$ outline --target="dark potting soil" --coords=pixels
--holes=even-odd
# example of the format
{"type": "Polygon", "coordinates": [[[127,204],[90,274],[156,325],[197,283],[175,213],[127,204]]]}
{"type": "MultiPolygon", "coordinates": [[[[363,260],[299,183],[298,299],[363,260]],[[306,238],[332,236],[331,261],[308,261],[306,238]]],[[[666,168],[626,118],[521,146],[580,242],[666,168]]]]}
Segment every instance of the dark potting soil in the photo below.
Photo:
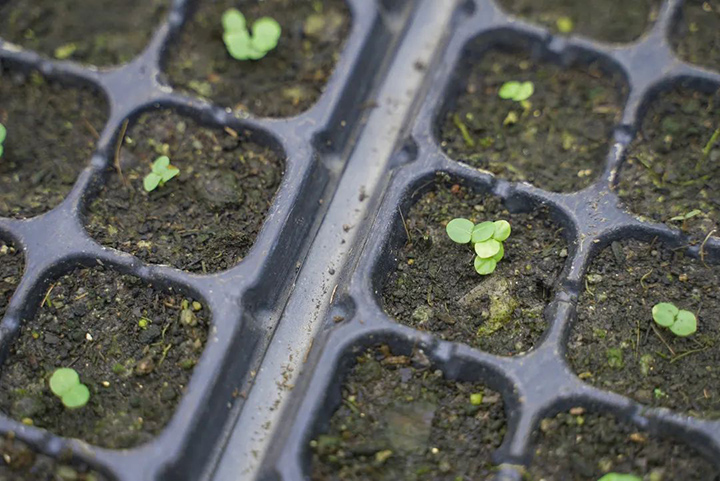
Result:
{"type": "Polygon", "coordinates": [[[715,419],[720,418],[720,304],[720,267],[704,265],[701,260],[688,257],[680,250],[673,251],[658,242],[648,244],[635,241],[616,243],[601,252],[591,265],[586,276],[586,288],[579,300],[577,321],[570,336],[568,358],[575,372],[584,380],[602,389],[608,389],[654,407],[665,407],[691,415],[715,419]],[[695,313],[698,320],[697,332],[689,337],[678,337],[668,330],[655,324],[652,317],[652,307],[658,302],[672,302],[679,308],[695,313]]]}
{"type": "Polygon", "coordinates": [[[529,213],[509,213],[498,198],[474,192],[458,185],[443,184],[423,196],[404,216],[410,240],[397,254],[397,269],[390,274],[382,292],[384,309],[399,322],[436,335],[445,340],[464,343],[494,354],[511,355],[530,350],[547,326],[542,312],[553,296],[557,276],[563,268],[567,254],[566,244],[560,233],[562,229],[551,221],[545,208],[529,213]],[[505,256],[497,265],[495,272],[487,276],[478,275],[473,266],[474,253],[471,246],[457,244],[450,240],[445,229],[446,224],[455,217],[465,217],[477,223],[488,220],[508,220],[513,231],[504,244],[505,256]]]}
{"type": "Polygon", "coordinates": [[[202,0],[184,30],[176,46],[171,46],[166,69],[171,84],[194,95],[198,94],[224,106],[250,112],[262,117],[284,117],[296,115],[307,109],[318,99],[335,66],[350,28],[350,14],[344,0],[267,0],[260,2],[233,0],[202,0]],[[282,34],[277,47],[260,60],[237,61],[229,55],[223,41],[222,15],[228,8],[237,8],[245,15],[249,26],[256,20],[264,16],[272,17],[281,24],[282,34]]]}
{"type": "Polygon", "coordinates": [[[21,218],[34,216],[45,212],[59,204],[70,191],[79,173],[90,161],[99,132],[103,129],[107,110],[103,97],[86,89],[65,88],[56,83],[50,83],[37,73],[26,76],[0,67],[0,122],[7,128],[7,136],[3,144],[4,151],[0,159],[0,216],[21,218]]]}
{"type": "Polygon", "coordinates": [[[13,245],[0,239],[0,320],[2,319],[12,296],[21,278],[23,270],[23,259],[22,252],[17,250],[13,245]]]}
{"type": "Polygon", "coordinates": [[[0,481],[48,481],[52,480],[73,481],[101,481],[107,478],[81,464],[73,463],[69,455],[55,459],[37,452],[24,443],[16,439],[10,433],[0,438],[0,481]]]}
{"type": "Polygon", "coordinates": [[[545,419],[541,422],[534,459],[530,471],[530,479],[541,481],[596,481],[609,472],[635,475],[646,481],[665,480],[712,481],[720,479],[717,469],[691,447],[670,439],[653,437],[636,427],[618,422],[613,416],[584,412],[583,408],[573,408],[573,414],[561,413],[554,417],[545,419]]]}
{"type": "Polygon", "coordinates": [[[635,214],[653,221],[665,223],[674,228],[680,228],[690,233],[695,240],[702,241],[711,231],[718,229],[720,220],[720,127],[720,89],[711,95],[678,87],[662,94],[651,104],[642,124],[637,140],[630,146],[625,163],[620,167],[617,191],[627,208],[635,214]],[[702,213],[684,221],[671,219],[696,210],[702,213]]]}
{"type": "Polygon", "coordinates": [[[23,47],[57,59],[67,59],[98,66],[108,66],[128,62],[146,47],[153,32],[163,20],[170,4],[169,0],[9,0],[0,4],[0,37],[23,47]]]}
{"type": "Polygon", "coordinates": [[[564,69],[551,63],[533,61],[525,54],[509,53],[493,50],[483,55],[482,59],[473,65],[467,77],[467,82],[451,110],[443,120],[440,128],[441,146],[451,158],[476,168],[486,170],[511,181],[527,181],[538,187],[555,192],[576,191],[588,186],[603,172],[614,126],[620,118],[625,87],[618,77],[608,77],[597,67],[564,69]],[[531,81],[534,85],[534,94],[524,103],[499,98],[498,93],[502,85],[509,81],[531,81]]]}
{"type": "Polygon", "coordinates": [[[505,417],[501,395],[476,382],[458,382],[444,378],[443,373],[431,366],[424,354],[415,351],[412,356],[394,355],[386,345],[359,355],[356,365],[343,385],[342,403],[330,420],[329,429],[310,443],[312,451],[312,480],[430,480],[484,479],[493,472],[491,454],[501,444],[505,431],[505,417]],[[473,404],[470,399],[471,394],[481,394],[481,402],[473,404]]]}
{"type": "Polygon", "coordinates": [[[107,185],[90,205],[86,226],[91,235],[103,244],[132,254],[149,263],[166,264],[188,271],[203,273],[227,269],[241,261],[254,243],[282,177],[284,164],[276,152],[248,140],[247,133],[202,126],[171,111],[164,110],[143,114],[128,131],[118,159],[122,175],[113,170],[107,185]],[[180,174],[148,194],[143,187],[144,177],[151,172],[151,164],[161,155],[167,155],[180,174]]]}
{"type": "Polygon", "coordinates": [[[657,16],[661,0],[596,0],[584,2],[573,0],[498,0],[501,6],[510,12],[546,26],[555,33],[559,32],[558,19],[570,18],[572,27],[570,34],[577,34],[608,42],[630,42],[637,39],[648,30],[657,16]]]}
{"type": "Polygon", "coordinates": [[[682,6],[682,14],[674,27],[674,34],[672,38],[673,45],[680,57],[689,62],[714,69],[720,69],[720,5],[717,1],[695,0],[685,0],[682,6]]]}
{"type": "Polygon", "coordinates": [[[77,438],[98,446],[109,448],[129,448],[148,441],[160,432],[170,419],[188,383],[194,366],[202,353],[207,337],[210,314],[201,304],[174,291],[156,288],[134,277],[98,267],[78,269],[62,277],[51,285],[35,318],[24,321],[19,337],[2,367],[0,399],[0,410],[14,419],[46,429],[60,436],[77,438]],[[89,403],[82,408],[67,410],[49,388],[48,381],[52,373],[59,367],[73,367],[91,393],[89,403]],[[145,328],[139,324],[144,318],[145,328]]]}

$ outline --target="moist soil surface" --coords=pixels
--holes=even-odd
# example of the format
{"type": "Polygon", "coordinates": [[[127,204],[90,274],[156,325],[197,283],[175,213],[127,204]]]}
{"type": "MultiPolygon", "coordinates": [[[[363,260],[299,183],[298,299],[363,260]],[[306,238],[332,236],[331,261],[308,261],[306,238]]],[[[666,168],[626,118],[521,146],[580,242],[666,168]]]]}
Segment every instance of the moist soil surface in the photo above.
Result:
{"type": "Polygon", "coordinates": [[[248,133],[200,126],[193,121],[167,110],[143,114],[128,131],[118,159],[122,176],[113,170],[106,186],[90,205],[86,226],[91,235],[103,244],[132,254],[149,263],[170,265],[176,268],[199,273],[213,272],[233,267],[247,254],[261,228],[283,174],[283,162],[274,151],[248,140],[248,133]],[[181,173],[150,193],[143,188],[143,182],[156,158],[166,154],[181,173]]]}
{"type": "Polygon", "coordinates": [[[494,354],[513,355],[529,350],[548,326],[542,313],[553,295],[557,277],[564,265],[567,251],[561,228],[552,222],[544,209],[529,213],[509,213],[498,198],[473,192],[458,185],[441,184],[434,190],[424,195],[404,217],[411,240],[397,252],[397,267],[386,282],[382,294],[383,306],[387,313],[398,321],[417,329],[429,332],[445,340],[464,343],[494,354]],[[474,253],[471,246],[454,243],[448,236],[445,229],[446,224],[455,217],[466,217],[476,223],[488,220],[508,220],[513,231],[504,244],[505,256],[497,265],[495,272],[487,276],[478,275],[473,266],[474,253]]]}
{"type": "Polygon", "coordinates": [[[651,104],[642,124],[637,140],[630,146],[626,160],[620,170],[617,191],[628,210],[640,217],[652,221],[665,223],[674,228],[679,228],[687,232],[697,241],[701,241],[712,231],[717,229],[720,221],[720,129],[720,90],[711,95],[679,87],[663,94],[651,104]],[[672,218],[682,216],[697,210],[701,213],[684,221],[672,218]]]}
{"type": "Polygon", "coordinates": [[[484,479],[493,472],[491,456],[501,443],[505,432],[505,417],[501,396],[480,383],[454,381],[445,378],[442,372],[435,369],[421,352],[415,352],[412,356],[394,355],[386,345],[359,355],[356,365],[344,383],[342,390],[342,403],[332,416],[328,430],[311,442],[313,480],[445,480],[484,479]],[[470,400],[471,394],[480,394],[480,403],[473,404],[470,400]]]}
{"type": "Polygon", "coordinates": [[[99,66],[106,66],[124,63],[141,53],[148,43],[153,32],[163,20],[171,0],[8,0],[0,4],[0,38],[20,45],[29,50],[34,50],[44,55],[62,60],[66,59],[99,66]]]}
{"type": "Polygon", "coordinates": [[[525,54],[491,50],[471,67],[464,87],[440,127],[440,139],[443,150],[452,158],[476,168],[486,170],[511,181],[527,181],[540,188],[557,192],[576,191],[588,186],[603,172],[614,126],[621,117],[625,86],[618,78],[607,77],[595,66],[565,69],[548,62],[534,62],[525,54]],[[534,85],[534,93],[526,102],[520,102],[499,98],[498,93],[503,84],[510,81],[531,81],[534,85]]]}
{"type": "Polygon", "coordinates": [[[0,321],[5,314],[8,305],[17,285],[19,284],[23,270],[23,257],[21,252],[16,249],[13,245],[0,239],[0,321]]]}
{"type": "Polygon", "coordinates": [[[562,413],[553,418],[544,419],[541,423],[534,458],[530,470],[530,479],[537,481],[596,481],[609,472],[635,475],[645,481],[668,480],[716,481],[720,478],[718,470],[691,447],[671,439],[655,438],[633,426],[620,423],[613,416],[584,412],[583,408],[573,408],[572,413],[562,413]]]}
{"type": "Polygon", "coordinates": [[[685,256],[681,250],[673,251],[656,242],[649,244],[636,241],[614,242],[592,262],[586,277],[586,288],[579,300],[577,321],[570,336],[568,358],[575,372],[584,380],[600,388],[616,392],[653,407],[666,407],[684,414],[715,419],[720,418],[720,300],[717,287],[720,283],[720,267],[710,265],[706,267],[701,260],[685,256]],[[652,307],[658,302],[671,302],[679,308],[693,312],[697,317],[697,332],[687,337],[677,337],[671,331],[656,324],[652,317],[652,307]]]}
{"type": "Polygon", "coordinates": [[[0,411],[17,420],[46,429],[60,436],[78,438],[91,444],[108,448],[129,448],[148,441],[160,432],[170,419],[188,383],[193,368],[200,356],[206,341],[210,314],[202,305],[173,291],[155,288],[132,276],[119,274],[99,267],[78,269],[52,283],[35,318],[23,322],[19,337],[2,367],[0,399],[0,411]],[[76,370],[91,394],[88,405],[74,410],[66,409],[49,388],[48,381],[52,373],[59,367],[70,367],[76,370]]]}
{"type": "Polygon", "coordinates": [[[562,33],[578,34],[602,41],[611,42],[630,42],[637,39],[648,30],[657,16],[661,0],[596,0],[585,2],[579,2],[575,0],[498,0],[501,7],[511,13],[521,16],[550,28],[555,34],[559,31],[558,20],[569,18],[571,22],[571,31],[562,33]]]}
{"type": "Polygon", "coordinates": [[[103,481],[107,478],[83,465],[72,462],[69,454],[56,459],[36,452],[26,444],[8,434],[0,439],[0,480],[5,481],[53,481],[57,480],[66,481],[103,481]]]}
{"type": "Polygon", "coordinates": [[[37,73],[25,76],[0,67],[0,122],[7,128],[7,136],[3,144],[4,151],[0,160],[0,216],[20,218],[34,216],[45,212],[59,204],[70,191],[79,173],[90,161],[98,134],[103,128],[106,118],[106,106],[103,97],[86,89],[65,88],[56,83],[50,83],[37,73]]]}
{"type": "Polygon", "coordinates": [[[681,17],[674,27],[674,34],[671,40],[679,56],[689,62],[720,71],[720,5],[717,1],[693,0],[686,0],[683,4],[681,17]]]}
{"type": "Polygon", "coordinates": [[[201,0],[195,12],[184,29],[177,45],[170,48],[166,71],[172,85],[193,95],[200,95],[222,105],[249,112],[262,117],[284,117],[298,115],[316,102],[333,71],[350,28],[350,14],[344,0],[268,0],[261,2],[230,0],[201,0]],[[222,15],[228,8],[237,8],[244,14],[250,27],[255,20],[265,16],[273,17],[281,25],[282,34],[277,47],[260,60],[237,61],[230,56],[223,41],[222,15]]]}

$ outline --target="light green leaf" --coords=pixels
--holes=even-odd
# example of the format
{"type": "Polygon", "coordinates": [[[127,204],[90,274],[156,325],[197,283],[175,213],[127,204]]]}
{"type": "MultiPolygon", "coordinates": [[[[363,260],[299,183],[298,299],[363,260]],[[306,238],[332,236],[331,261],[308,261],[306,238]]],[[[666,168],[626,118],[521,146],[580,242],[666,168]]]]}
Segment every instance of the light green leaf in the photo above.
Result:
{"type": "Polygon", "coordinates": [[[472,221],[462,218],[455,218],[448,223],[446,227],[446,231],[449,237],[456,243],[463,244],[470,242],[472,235],[474,225],[472,221]]]}
{"type": "Polygon", "coordinates": [[[263,52],[268,52],[276,47],[282,31],[280,24],[275,20],[269,17],[263,17],[254,22],[252,30],[253,30],[252,45],[256,50],[263,52]]]}
{"type": "Polygon", "coordinates": [[[166,156],[161,156],[156,159],[152,165],[152,172],[161,176],[170,163],[170,159],[166,156]]]}
{"type": "Polygon", "coordinates": [[[671,303],[657,303],[652,309],[652,315],[655,322],[659,325],[664,327],[668,327],[672,325],[675,321],[679,311],[675,305],[671,303]]]}
{"type": "Polygon", "coordinates": [[[483,259],[491,258],[497,254],[500,250],[501,246],[500,242],[493,239],[488,239],[488,240],[481,242],[475,244],[475,251],[478,256],[483,259]]]}
{"type": "Polygon", "coordinates": [[[514,81],[508,81],[503,84],[500,89],[498,93],[499,97],[503,99],[509,99],[514,100],[518,93],[520,89],[520,82],[514,81]]]}
{"type": "Polygon", "coordinates": [[[89,390],[85,384],[77,384],[72,387],[61,396],[62,403],[68,408],[71,409],[78,408],[86,405],[90,396],[89,390]]]}
{"type": "Polygon", "coordinates": [[[524,101],[531,97],[534,92],[534,83],[527,81],[522,83],[521,83],[513,99],[518,102],[524,101]]]}
{"type": "Polygon", "coordinates": [[[151,192],[157,188],[160,183],[162,179],[161,175],[152,172],[147,175],[144,179],[143,185],[146,192],[151,192]]]}
{"type": "Polygon", "coordinates": [[[2,144],[5,140],[7,135],[7,131],[6,127],[2,124],[0,122],[0,144],[2,144]]]}
{"type": "Polygon", "coordinates": [[[476,243],[485,241],[491,238],[494,232],[494,225],[492,221],[488,221],[475,225],[475,226],[472,232],[472,242],[476,243]]]}
{"type": "Polygon", "coordinates": [[[498,241],[501,242],[505,241],[510,235],[511,231],[510,223],[504,220],[494,221],[494,229],[493,238],[498,241]]]}
{"type": "Polygon", "coordinates": [[[170,165],[169,165],[165,170],[161,176],[161,183],[165,183],[174,177],[178,175],[180,171],[177,167],[170,165]]]}
{"type": "Polygon", "coordinates": [[[688,336],[696,332],[697,328],[697,321],[695,316],[692,312],[684,310],[680,310],[674,323],[668,328],[676,335],[682,337],[688,336]]]}
{"type": "Polygon", "coordinates": [[[241,31],[239,32],[227,32],[223,35],[223,39],[229,54],[237,60],[247,60],[254,51],[252,47],[250,35],[247,31],[241,31]]]}
{"type": "Polygon", "coordinates": [[[481,275],[488,275],[492,273],[495,269],[497,264],[495,260],[491,258],[487,259],[484,259],[476,256],[474,259],[474,266],[477,273],[481,275]]]}
{"type": "Polygon", "coordinates": [[[497,262],[501,262],[500,261],[504,256],[504,247],[502,243],[500,243],[500,249],[497,254],[496,254],[491,258],[497,262]]]}
{"type": "Polygon", "coordinates": [[[222,24],[225,32],[241,32],[247,30],[246,25],[246,20],[243,14],[238,10],[233,8],[226,10],[222,16],[222,24]]]}
{"type": "Polygon", "coordinates": [[[4,152],[4,148],[3,145],[0,144],[0,156],[1,158],[4,152]]]}
{"type": "Polygon", "coordinates": [[[642,478],[631,474],[613,473],[607,473],[597,481],[642,481],[642,478]]]}
{"type": "Polygon", "coordinates": [[[49,384],[52,392],[56,395],[60,397],[72,388],[80,383],[79,376],[75,370],[71,368],[58,368],[52,375],[49,381],[49,384]]]}
{"type": "Polygon", "coordinates": [[[567,34],[572,32],[574,28],[573,22],[571,18],[566,16],[562,16],[556,19],[556,25],[559,32],[567,34]]]}
{"type": "Polygon", "coordinates": [[[697,209],[695,209],[685,214],[685,219],[689,219],[698,215],[702,214],[702,211],[697,209]]]}
{"type": "Polygon", "coordinates": [[[55,57],[60,60],[64,60],[72,56],[72,55],[77,49],[77,45],[74,43],[69,43],[64,45],[57,47],[54,52],[55,57]]]}

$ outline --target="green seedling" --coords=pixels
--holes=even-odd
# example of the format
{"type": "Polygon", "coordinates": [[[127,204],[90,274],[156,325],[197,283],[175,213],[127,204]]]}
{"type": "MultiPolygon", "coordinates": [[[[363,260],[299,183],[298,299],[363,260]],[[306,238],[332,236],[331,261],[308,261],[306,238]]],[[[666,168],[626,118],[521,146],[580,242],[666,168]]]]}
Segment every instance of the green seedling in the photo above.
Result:
{"type": "Polygon", "coordinates": [[[674,304],[663,302],[655,305],[652,309],[652,315],[655,323],[663,327],[669,328],[671,332],[677,336],[682,337],[688,336],[696,332],[697,328],[697,322],[696,317],[692,312],[678,309],[674,304]]]}
{"type": "Polygon", "coordinates": [[[65,407],[69,409],[73,409],[82,407],[86,405],[90,396],[90,392],[86,385],[81,383],[77,372],[71,368],[58,368],[52,375],[49,381],[50,389],[62,402],[65,407]]]}
{"type": "Polygon", "coordinates": [[[248,30],[246,20],[243,14],[236,9],[230,9],[225,11],[222,17],[222,23],[224,31],[223,40],[229,54],[237,60],[257,60],[263,58],[267,53],[275,48],[281,35],[281,27],[277,21],[269,17],[263,17],[253,22],[252,33],[248,30]]]}
{"type": "Polygon", "coordinates": [[[167,182],[179,174],[180,171],[177,167],[170,165],[170,159],[166,156],[161,156],[156,159],[152,166],[152,170],[144,179],[144,188],[147,192],[151,192],[158,187],[162,187],[167,182]]]}
{"type": "Polygon", "coordinates": [[[502,85],[498,93],[500,98],[521,102],[525,101],[533,95],[534,91],[534,84],[529,81],[524,82],[512,81],[508,81],[502,85]]]}
{"type": "Polygon", "coordinates": [[[4,150],[4,145],[3,145],[7,135],[7,131],[6,127],[2,124],[0,122],[0,157],[2,157],[4,150]]]}
{"type": "Polygon", "coordinates": [[[497,264],[504,256],[504,247],[503,242],[509,237],[511,230],[510,224],[504,220],[483,222],[477,225],[468,219],[458,218],[452,220],[447,224],[446,231],[451,240],[460,244],[466,244],[471,243],[475,252],[474,265],[476,272],[481,275],[490,275],[496,268],[497,264]]]}
{"type": "Polygon", "coordinates": [[[614,473],[608,473],[601,477],[598,481],[643,481],[640,477],[630,474],[614,473]]]}
{"type": "Polygon", "coordinates": [[[566,16],[562,16],[556,19],[556,25],[559,32],[566,34],[568,34],[572,32],[574,28],[574,24],[571,18],[566,16]]]}
{"type": "Polygon", "coordinates": [[[680,221],[684,222],[695,216],[702,214],[702,211],[696,209],[689,212],[673,217],[668,220],[673,221],[680,221]]]}

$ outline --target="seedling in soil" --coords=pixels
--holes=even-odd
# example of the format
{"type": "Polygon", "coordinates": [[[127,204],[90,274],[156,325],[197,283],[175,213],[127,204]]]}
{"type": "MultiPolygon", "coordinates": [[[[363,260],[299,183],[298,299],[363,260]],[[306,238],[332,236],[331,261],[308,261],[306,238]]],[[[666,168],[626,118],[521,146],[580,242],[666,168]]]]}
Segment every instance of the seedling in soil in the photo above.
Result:
{"type": "Polygon", "coordinates": [[[556,24],[558,31],[562,33],[567,34],[572,32],[574,28],[574,24],[571,18],[566,16],[562,16],[556,20],[556,24]]]}
{"type": "Polygon", "coordinates": [[[167,182],[179,174],[180,171],[177,167],[170,165],[170,159],[166,156],[161,156],[156,159],[152,166],[152,171],[144,179],[144,188],[147,192],[151,192],[158,187],[162,187],[167,182]]]}
{"type": "Polygon", "coordinates": [[[7,135],[7,131],[6,127],[2,124],[0,122],[0,157],[2,157],[4,151],[4,147],[3,145],[7,135]]]}
{"type": "Polygon", "coordinates": [[[512,100],[518,102],[522,102],[531,97],[534,92],[534,84],[529,81],[524,82],[512,81],[508,81],[502,85],[498,93],[500,98],[512,100]]]}
{"type": "Polygon", "coordinates": [[[269,17],[263,17],[253,22],[252,35],[247,27],[247,23],[243,14],[236,9],[229,9],[222,15],[222,24],[224,29],[223,40],[229,54],[237,60],[257,60],[262,58],[270,51],[276,47],[281,34],[281,27],[277,21],[269,17]]]}
{"type": "Polygon", "coordinates": [[[655,322],[660,326],[669,328],[676,336],[685,337],[695,333],[697,328],[697,322],[696,317],[692,312],[678,309],[674,304],[662,302],[655,305],[652,309],[652,315],[655,322]]]}
{"type": "Polygon", "coordinates": [[[597,481],[642,481],[642,478],[631,474],[613,473],[607,473],[597,481]]]}
{"type": "Polygon", "coordinates": [[[85,406],[89,400],[90,394],[89,390],[86,385],[81,383],[77,372],[71,368],[59,368],[51,376],[49,383],[51,390],[62,402],[66,408],[71,409],[79,408],[85,406]]]}
{"type": "Polygon", "coordinates": [[[509,237],[511,230],[510,224],[504,220],[483,222],[476,225],[470,220],[462,218],[457,218],[452,220],[447,224],[446,231],[451,240],[460,244],[472,243],[475,254],[474,263],[475,270],[481,275],[490,275],[496,268],[496,264],[504,257],[504,249],[503,242],[509,237]]]}

